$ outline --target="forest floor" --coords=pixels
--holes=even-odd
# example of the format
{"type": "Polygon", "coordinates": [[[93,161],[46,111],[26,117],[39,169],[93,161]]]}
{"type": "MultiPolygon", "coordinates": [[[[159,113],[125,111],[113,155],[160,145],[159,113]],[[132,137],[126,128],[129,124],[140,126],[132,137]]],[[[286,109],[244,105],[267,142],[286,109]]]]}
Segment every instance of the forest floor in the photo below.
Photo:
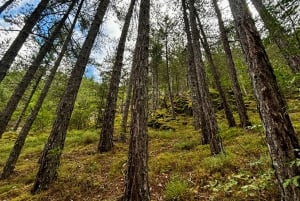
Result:
{"type": "MultiPolygon", "coordinates": [[[[151,190],[151,200],[155,201],[166,200],[181,200],[186,201],[191,200],[231,200],[249,200],[262,201],[279,200],[279,193],[269,157],[262,126],[253,101],[248,112],[253,125],[250,129],[228,128],[223,113],[218,111],[218,117],[220,132],[223,139],[226,154],[215,157],[211,156],[209,146],[200,144],[200,132],[194,131],[192,117],[180,115],[174,121],[169,115],[160,115],[159,121],[164,125],[163,129],[155,129],[149,128],[149,183],[151,190]]],[[[113,152],[102,154],[96,152],[99,136],[99,130],[71,130],[68,134],[60,166],[58,179],[48,190],[37,195],[31,196],[30,192],[38,167],[37,162],[49,132],[35,132],[30,134],[17,165],[14,173],[9,179],[0,181],[0,201],[38,200],[45,201],[55,200],[62,201],[85,201],[95,200],[112,201],[117,200],[123,195],[128,145],[115,142],[113,152]]],[[[0,168],[2,168],[13,144],[17,134],[13,132],[6,132],[0,142],[0,168]]],[[[289,112],[296,130],[300,135],[300,100],[289,100],[289,112]]]]}

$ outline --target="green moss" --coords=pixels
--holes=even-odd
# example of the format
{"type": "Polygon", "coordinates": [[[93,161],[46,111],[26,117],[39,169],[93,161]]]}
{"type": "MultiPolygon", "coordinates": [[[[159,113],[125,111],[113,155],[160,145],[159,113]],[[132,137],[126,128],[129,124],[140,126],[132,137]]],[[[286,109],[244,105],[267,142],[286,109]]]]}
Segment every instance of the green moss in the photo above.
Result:
{"type": "Polygon", "coordinates": [[[117,158],[112,162],[111,167],[109,173],[110,176],[113,177],[118,176],[122,176],[125,171],[127,162],[127,156],[123,155],[124,156],[121,156],[117,158]]]}
{"type": "MultiPolygon", "coordinates": [[[[153,200],[202,200],[204,197],[211,200],[253,200],[259,196],[263,200],[277,199],[279,194],[274,179],[274,175],[271,169],[271,162],[265,140],[258,113],[255,108],[255,103],[249,99],[250,110],[249,115],[254,126],[253,129],[229,128],[224,118],[223,111],[218,111],[217,115],[220,134],[223,139],[226,155],[211,156],[209,145],[200,145],[201,132],[193,130],[193,118],[187,115],[179,115],[173,120],[166,110],[160,111],[158,120],[164,125],[174,128],[169,130],[149,129],[149,180],[152,191],[151,195],[153,200]]],[[[99,130],[70,130],[67,135],[65,146],[62,155],[58,179],[48,190],[32,197],[29,192],[35,177],[38,167],[37,161],[50,132],[32,133],[27,138],[26,143],[16,167],[16,171],[8,181],[0,181],[0,200],[41,200],[45,197],[50,200],[81,200],[85,199],[110,200],[115,200],[123,194],[128,148],[128,144],[114,142],[114,148],[112,152],[99,154],[97,148],[99,137],[99,130]]],[[[0,141],[0,165],[3,165],[16,137],[16,133],[8,133],[5,138],[0,141]]],[[[300,129],[297,107],[293,108],[291,115],[296,131],[300,129]]],[[[116,127],[120,124],[120,114],[116,122],[116,127]]],[[[292,106],[296,104],[291,102],[292,106]]]]}
{"type": "Polygon", "coordinates": [[[218,172],[222,173],[222,174],[235,169],[238,168],[238,162],[235,155],[229,154],[228,153],[225,155],[213,156],[207,157],[202,160],[200,164],[201,167],[211,173],[218,172]]]}
{"type": "Polygon", "coordinates": [[[189,140],[191,141],[187,141],[179,142],[173,145],[175,146],[172,146],[176,149],[181,150],[191,150],[198,146],[199,144],[199,140],[189,140]]]}
{"type": "Polygon", "coordinates": [[[12,189],[16,188],[15,184],[8,184],[0,186],[0,194],[2,194],[6,193],[12,189]]]}

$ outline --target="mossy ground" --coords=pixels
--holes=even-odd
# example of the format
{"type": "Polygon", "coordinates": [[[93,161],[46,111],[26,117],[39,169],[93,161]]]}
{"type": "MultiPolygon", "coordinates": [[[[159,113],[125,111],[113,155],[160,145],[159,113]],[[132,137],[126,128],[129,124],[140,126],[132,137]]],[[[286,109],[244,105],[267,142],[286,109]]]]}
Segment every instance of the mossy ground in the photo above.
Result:
{"type": "MultiPolygon", "coordinates": [[[[261,124],[257,112],[252,108],[249,113],[253,125],[250,129],[228,128],[224,120],[224,115],[219,111],[218,116],[220,133],[223,138],[226,154],[215,157],[210,155],[209,146],[200,144],[200,133],[192,128],[193,122],[191,116],[178,116],[175,120],[167,117],[161,119],[161,123],[173,129],[157,130],[149,128],[149,180],[152,200],[247,200],[279,200],[279,193],[274,174],[271,168],[271,164],[261,124]]],[[[63,153],[57,181],[46,191],[33,196],[29,193],[35,178],[38,166],[37,161],[49,133],[31,133],[27,140],[24,148],[13,175],[7,180],[0,181],[0,200],[22,201],[35,200],[49,201],[54,200],[97,200],[114,201],[121,197],[123,192],[128,145],[115,142],[113,151],[105,154],[96,153],[97,149],[99,130],[83,130],[77,131],[73,130],[68,133],[65,149],[63,153]]],[[[0,167],[2,168],[13,144],[17,134],[12,132],[6,132],[0,142],[0,167]]],[[[300,134],[300,106],[299,101],[291,100],[289,109],[296,131],[300,134]]]]}

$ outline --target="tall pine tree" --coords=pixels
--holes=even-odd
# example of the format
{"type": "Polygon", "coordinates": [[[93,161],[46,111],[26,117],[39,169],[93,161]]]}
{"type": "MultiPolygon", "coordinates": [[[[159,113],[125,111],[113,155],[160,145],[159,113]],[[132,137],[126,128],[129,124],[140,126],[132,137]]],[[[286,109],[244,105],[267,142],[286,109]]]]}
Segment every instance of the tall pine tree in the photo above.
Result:
{"type": "Polygon", "coordinates": [[[234,18],[240,40],[246,59],[248,65],[248,69],[253,86],[259,112],[264,128],[269,151],[280,189],[281,193],[281,199],[285,201],[300,201],[300,188],[292,184],[285,187],[283,183],[287,180],[300,175],[300,167],[290,165],[289,162],[298,159],[299,161],[299,144],[292,124],[287,111],[287,106],[278,86],[276,80],[272,67],[257,30],[253,19],[252,19],[245,0],[229,0],[230,5],[234,18]]]}

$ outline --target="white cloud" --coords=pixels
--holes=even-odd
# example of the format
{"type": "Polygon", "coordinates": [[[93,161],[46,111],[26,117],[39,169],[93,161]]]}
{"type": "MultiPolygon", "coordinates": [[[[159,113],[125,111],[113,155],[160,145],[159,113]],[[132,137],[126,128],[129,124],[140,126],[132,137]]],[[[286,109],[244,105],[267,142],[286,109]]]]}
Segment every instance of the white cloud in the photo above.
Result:
{"type": "Polygon", "coordinates": [[[103,32],[108,35],[112,38],[114,39],[118,39],[120,37],[121,31],[119,25],[117,24],[113,18],[110,18],[104,22],[103,25],[103,32]]]}

